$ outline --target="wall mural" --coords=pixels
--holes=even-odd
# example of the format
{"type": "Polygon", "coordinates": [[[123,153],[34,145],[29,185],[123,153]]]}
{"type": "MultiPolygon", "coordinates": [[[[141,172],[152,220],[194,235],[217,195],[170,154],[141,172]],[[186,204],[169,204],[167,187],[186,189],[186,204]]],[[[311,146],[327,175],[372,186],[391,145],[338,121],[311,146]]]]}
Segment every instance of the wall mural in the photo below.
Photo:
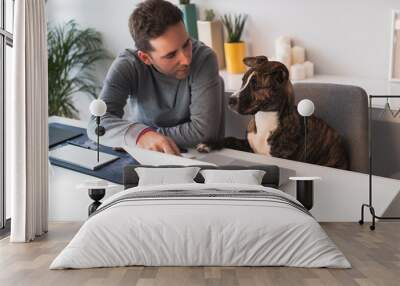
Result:
{"type": "MultiPolygon", "coordinates": [[[[368,117],[363,117],[364,122],[361,128],[352,121],[360,118],[361,109],[367,110],[367,106],[358,107],[358,102],[354,105],[355,111],[347,117],[349,128],[343,118],[349,113],[349,107],[341,101],[334,102],[335,108],[321,106],[318,101],[316,92],[303,89],[301,99],[298,95],[299,85],[304,85],[322,75],[331,75],[351,79],[361,77],[350,66],[357,66],[350,61],[349,66],[344,66],[342,60],[354,54],[354,63],[364,56],[370,54],[369,49],[363,52],[351,45],[342,49],[336,44],[342,40],[333,32],[331,40],[326,43],[327,50],[322,49],[308,31],[312,30],[308,25],[301,28],[298,35],[292,35],[289,23],[277,33],[268,34],[267,38],[255,36],[263,22],[249,13],[242,40],[246,43],[248,57],[265,53],[268,57],[267,77],[260,76],[257,71],[254,75],[249,71],[258,69],[249,62],[245,73],[233,78],[243,78],[243,85],[247,88],[230,99],[227,93],[225,123],[227,136],[246,140],[230,142],[221,142],[199,146],[200,151],[220,147],[215,145],[229,146],[253,152],[287,159],[364,172],[368,172],[368,117]],[[315,105],[315,112],[306,118],[298,112],[299,102],[305,98],[310,99],[315,105]],[[284,113],[279,109],[277,114],[266,114],[278,105],[287,106],[290,101],[292,115],[280,117],[284,113]],[[268,99],[268,88],[273,89],[286,85],[286,90],[279,93],[281,99],[268,99]],[[363,161],[364,167],[354,167],[353,152],[358,152],[358,158],[363,161]],[[260,112],[240,110],[245,106],[252,108],[254,103],[258,104],[260,112]],[[247,91],[255,85],[261,90],[252,92],[247,91]],[[335,73],[339,67],[349,73],[335,73]],[[268,66],[274,62],[277,67],[268,66]],[[257,124],[264,120],[267,124],[257,124]],[[286,71],[290,72],[286,80],[286,71]],[[279,122],[283,117],[285,122],[279,122]],[[340,120],[340,125],[334,124],[340,120]],[[288,34],[278,38],[274,37],[288,34]],[[255,99],[247,102],[249,98],[255,99]],[[283,67],[277,64],[282,63],[283,67]]],[[[49,29],[58,25],[66,25],[66,19],[76,19],[76,24],[99,31],[104,39],[104,47],[111,51],[115,56],[125,48],[135,48],[126,26],[130,11],[141,1],[133,1],[117,11],[127,10],[125,16],[115,22],[104,25],[100,17],[90,16],[89,9],[82,11],[80,5],[68,4],[69,9],[60,9],[55,3],[64,1],[47,1],[50,22],[49,29]]],[[[372,125],[375,132],[373,137],[374,163],[377,167],[374,173],[381,176],[400,178],[400,163],[397,159],[400,152],[400,142],[398,122],[400,115],[396,101],[390,99],[391,109],[397,116],[395,121],[389,112],[384,113],[385,108],[374,108],[372,125]]],[[[217,54],[220,68],[226,69],[223,43],[227,41],[227,35],[224,36],[221,16],[230,11],[211,5],[197,5],[197,20],[206,14],[205,21],[199,21],[199,39],[213,48],[217,54]]],[[[378,20],[381,25],[370,32],[387,31],[391,32],[390,51],[390,67],[384,67],[379,76],[386,84],[388,76],[391,81],[400,81],[400,9],[392,12],[391,20],[386,16],[378,20]]],[[[75,95],[73,105],[79,112],[79,120],[90,120],[89,101],[75,95]]],[[[100,83],[104,78],[110,61],[103,65],[96,65],[93,74],[100,83]]],[[[371,80],[355,84],[367,90],[370,83],[375,84],[375,75],[371,72],[371,80]]],[[[343,90],[335,90],[325,97],[337,98],[343,90]]],[[[348,31],[349,35],[356,34],[358,27],[350,27],[348,31]]],[[[320,27],[326,29],[331,28],[328,20],[320,27]]],[[[369,23],[364,14],[357,19],[369,23]]],[[[253,57],[250,61],[263,61],[262,58],[253,57]]],[[[383,4],[378,8],[386,11],[388,7],[383,4]]],[[[124,115],[126,117],[133,111],[126,109],[124,115]]],[[[292,21],[302,21],[302,15],[292,21]]],[[[229,85],[229,77],[225,81],[225,88],[229,85]]],[[[241,11],[238,7],[234,6],[232,11],[241,11]]],[[[312,16],[315,11],[311,10],[306,14],[312,16]]],[[[386,40],[385,48],[387,52],[385,58],[389,53],[386,40]]],[[[330,105],[336,99],[327,99],[330,105]]],[[[378,48],[383,48],[380,40],[378,48]]],[[[229,73],[224,70],[221,75],[229,73]]],[[[344,23],[350,20],[343,18],[344,23]]],[[[379,62],[383,61],[378,54],[379,62]]],[[[395,6],[389,9],[399,9],[395,6]]]]}

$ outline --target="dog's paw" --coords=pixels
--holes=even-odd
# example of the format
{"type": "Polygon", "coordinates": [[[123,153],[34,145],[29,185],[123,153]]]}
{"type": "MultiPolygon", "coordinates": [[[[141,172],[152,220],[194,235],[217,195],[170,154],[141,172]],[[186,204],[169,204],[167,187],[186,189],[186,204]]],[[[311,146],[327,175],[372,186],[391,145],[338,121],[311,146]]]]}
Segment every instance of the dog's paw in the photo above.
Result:
{"type": "Polygon", "coordinates": [[[196,150],[201,153],[209,153],[211,151],[211,147],[208,145],[204,143],[201,143],[196,146],[196,150]]]}

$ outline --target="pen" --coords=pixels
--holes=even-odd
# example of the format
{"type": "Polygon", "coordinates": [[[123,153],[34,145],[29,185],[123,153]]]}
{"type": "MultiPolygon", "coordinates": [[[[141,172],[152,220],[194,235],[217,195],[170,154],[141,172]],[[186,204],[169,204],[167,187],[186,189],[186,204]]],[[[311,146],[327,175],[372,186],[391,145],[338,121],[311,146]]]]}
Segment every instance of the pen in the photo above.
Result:
{"type": "Polygon", "coordinates": [[[82,148],[91,149],[90,146],[85,146],[81,145],[78,143],[73,142],[71,141],[67,141],[68,144],[80,147],[82,148]]]}

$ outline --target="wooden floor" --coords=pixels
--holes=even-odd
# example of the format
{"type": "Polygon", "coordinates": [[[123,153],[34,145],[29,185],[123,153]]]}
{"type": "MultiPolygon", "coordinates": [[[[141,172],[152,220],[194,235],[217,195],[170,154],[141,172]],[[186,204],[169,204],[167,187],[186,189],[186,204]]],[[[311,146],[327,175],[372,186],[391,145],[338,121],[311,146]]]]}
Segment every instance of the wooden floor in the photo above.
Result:
{"type": "Polygon", "coordinates": [[[31,243],[25,244],[10,244],[8,238],[0,241],[0,286],[35,285],[66,285],[70,286],[81,285],[138,285],[142,286],[159,285],[175,286],[182,285],[253,285],[257,286],[266,285],[377,285],[400,285],[400,223],[382,222],[377,224],[377,229],[373,232],[369,230],[368,225],[360,226],[356,223],[323,223],[323,227],[349,260],[354,268],[348,270],[332,269],[312,269],[281,267],[133,267],[90,269],[84,270],[48,270],[49,264],[68,242],[80,227],[79,223],[51,223],[49,233],[43,237],[31,243]]]}

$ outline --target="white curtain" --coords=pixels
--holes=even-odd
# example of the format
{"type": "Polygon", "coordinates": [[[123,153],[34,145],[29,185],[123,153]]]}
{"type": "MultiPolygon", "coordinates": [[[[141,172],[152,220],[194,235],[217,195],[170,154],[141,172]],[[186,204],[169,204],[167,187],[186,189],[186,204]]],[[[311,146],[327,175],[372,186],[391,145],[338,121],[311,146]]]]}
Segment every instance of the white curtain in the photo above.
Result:
{"type": "Polygon", "coordinates": [[[12,90],[10,101],[10,111],[6,122],[9,127],[7,133],[10,137],[10,146],[6,146],[9,160],[10,172],[11,204],[11,231],[10,242],[26,242],[30,241],[46,232],[48,228],[48,123],[48,108],[47,47],[47,31],[44,0],[16,0],[15,4],[13,60],[14,64],[12,90]]]}

